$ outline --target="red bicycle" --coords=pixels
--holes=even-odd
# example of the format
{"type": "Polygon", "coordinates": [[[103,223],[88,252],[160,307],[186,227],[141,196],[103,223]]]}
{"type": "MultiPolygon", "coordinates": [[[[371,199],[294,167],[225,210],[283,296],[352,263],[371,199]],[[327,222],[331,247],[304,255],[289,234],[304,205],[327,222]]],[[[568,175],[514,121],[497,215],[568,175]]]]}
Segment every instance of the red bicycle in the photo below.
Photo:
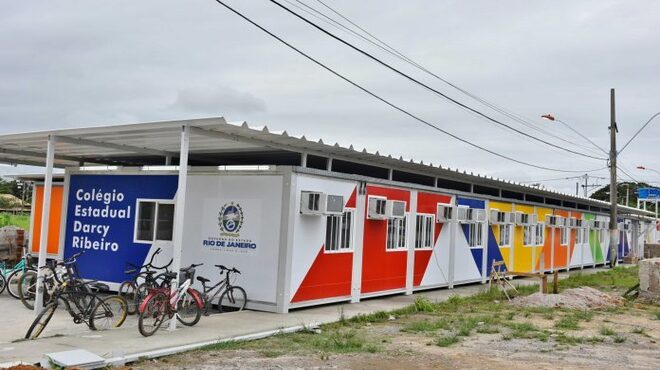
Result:
{"type": "Polygon", "coordinates": [[[140,333],[146,337],[153,335],[161,326],[167,320],[176,317],[183,325],[192,326],[198,323],[204,309],[204,305],[200,293],[191,287],[195,273],[195,268],[203,264],[192,264],[191,266],[181,269],[179,274],[182,274],[181,284],[173,293],[171,290],[171,281],[176,278],[177,274],[173,272],[164,273],[163,277],[166,282],[159,287],[153,288],[149,288],[147,297],[143,300],[138,309],[139,313],[138,328],[140,333]]]}

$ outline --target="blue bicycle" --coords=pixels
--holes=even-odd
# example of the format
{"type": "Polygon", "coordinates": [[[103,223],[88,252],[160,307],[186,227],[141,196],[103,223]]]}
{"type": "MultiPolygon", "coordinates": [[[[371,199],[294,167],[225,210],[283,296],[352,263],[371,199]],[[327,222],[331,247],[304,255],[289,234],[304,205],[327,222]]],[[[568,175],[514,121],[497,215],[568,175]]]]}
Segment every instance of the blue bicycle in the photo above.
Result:
{"type": "Polygon", "coordinates": [[[27,252],[27,247],[23,247],[23,256],[19,261],[19,262],[12,266],[7,266],[5,262],[0,262],[0,286],[0,295],[5,288],[5,286],[10,295],[16,299],[20,299],[19,288],[19,282],[22,276],[28,271],[36,271],[36,267],[33,263],[31,254],[27,252]]]}

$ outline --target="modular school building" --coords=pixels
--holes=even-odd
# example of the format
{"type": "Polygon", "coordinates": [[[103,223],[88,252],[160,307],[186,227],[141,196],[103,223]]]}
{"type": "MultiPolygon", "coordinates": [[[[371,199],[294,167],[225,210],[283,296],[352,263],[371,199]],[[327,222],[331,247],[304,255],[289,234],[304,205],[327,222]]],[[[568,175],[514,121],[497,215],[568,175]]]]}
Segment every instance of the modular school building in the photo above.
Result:
{"type": "MultiPolygon", "coordinates": [[[[221,118],[212,118],[8,135],[0,136],[0,161],[43,166],[46,157],[46,177],[34,188],[32,249],[53,258],[65,258],[84,249],[87,253],[77,261],[82,276],[115,285],[128,278],[124,273],[127,263],[143,264],[160,248],[155,264],[164,264],[174,257],[174,267],[203,262],[197,273],[214,281],[220,278],[214,263],[237,267],[242,273],[236,282],[248,291],[249,308],[281,312],[298,307],[341,301],[355,302],[367,297],[486,281],[493,261],[503,260],[510,271],[537,272],[591,267],[604,264],[610,257],[607,203],[415,162],[293,136],[226,122],[221,118]],[[53,182],[52,167],[65,168],[64,175],[53,182]]],[[[631,254],[642,256],[643,243],[657,240],[655,220],[649,211],[620,206],[618,258],[631,254]]]]}

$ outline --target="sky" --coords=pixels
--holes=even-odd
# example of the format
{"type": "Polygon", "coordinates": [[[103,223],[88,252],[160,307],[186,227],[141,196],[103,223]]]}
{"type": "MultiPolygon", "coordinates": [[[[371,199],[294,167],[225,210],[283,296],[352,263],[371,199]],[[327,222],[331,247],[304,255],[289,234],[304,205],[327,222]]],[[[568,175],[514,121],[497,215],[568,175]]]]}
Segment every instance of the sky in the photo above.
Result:
{"type": "MultiPolygon", "coordinates": [[[[212,0],[70,1],[38,1],[5,2],[0,17],[0,134],[50,129],[217,116],[299,134],[405,158],[521,182],[538,182],[549,188],[575,194],[575,176],[607,166],[605,160],[582,157],[542,144],[483,119],[398,75],[314,29],[267,0],[225,1],[231,6],[315,58],[386,99],[437,126],[492,151],[540,166],[578,172],[554,172],[517,164],[469,146],[424,125],[369,96],[302,57],[212,0]]],[[[599,157],[604,154],[562,124],[539,118],[549,112],[605,149],[609,150],[610,88],[615,88],[619,144],[625,143],[660,107],[660,33],[657,29],[660,2],[596,0],[539,2],[521,1],[366,1],[322,0],[326,4],[428,70],[468,92],[525,119],[523,125],[357,37],[303,12],[304,4],[342,21],[316,0],[278,0],[314,22],[448,96],[528,134],[570,149],[599,157]]],[[[660,173],[635,169],[640,165],[660,171],[660,116],[620,154],[619,163],[637,181],[660,183],[660,173]]],[[[607,184],[608,171],[594,171],[590,183],[607,184]]],[[[0,164],[0,175],[35,169],[0,164]]],[[[623,181],[631,179],[620,172],[623,181]]]]}

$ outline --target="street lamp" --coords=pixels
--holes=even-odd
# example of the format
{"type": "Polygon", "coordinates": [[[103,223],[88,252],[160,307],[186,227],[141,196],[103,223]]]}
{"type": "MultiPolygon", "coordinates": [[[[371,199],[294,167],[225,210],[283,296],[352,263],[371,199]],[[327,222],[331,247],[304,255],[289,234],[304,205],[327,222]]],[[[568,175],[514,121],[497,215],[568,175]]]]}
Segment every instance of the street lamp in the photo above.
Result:
{"type": "Polygon", "coordinates": [[[646,170],[650,171],[655,172],[655,173],[660,175],[660,171],[650,168],[643,166],[639,165],[641,166],[637,166],[636,168],[642,170],[646,170]]]}
{"type": "Polygon", "coordinates": [[[544,119],[555,122],[559,122],[560,123],[590,143],[605,154],[609,154],[609,153],[590,139],[576,130],[570,125],[555,117],[551,114],[547,114],[540,116],[544,119]]]}

